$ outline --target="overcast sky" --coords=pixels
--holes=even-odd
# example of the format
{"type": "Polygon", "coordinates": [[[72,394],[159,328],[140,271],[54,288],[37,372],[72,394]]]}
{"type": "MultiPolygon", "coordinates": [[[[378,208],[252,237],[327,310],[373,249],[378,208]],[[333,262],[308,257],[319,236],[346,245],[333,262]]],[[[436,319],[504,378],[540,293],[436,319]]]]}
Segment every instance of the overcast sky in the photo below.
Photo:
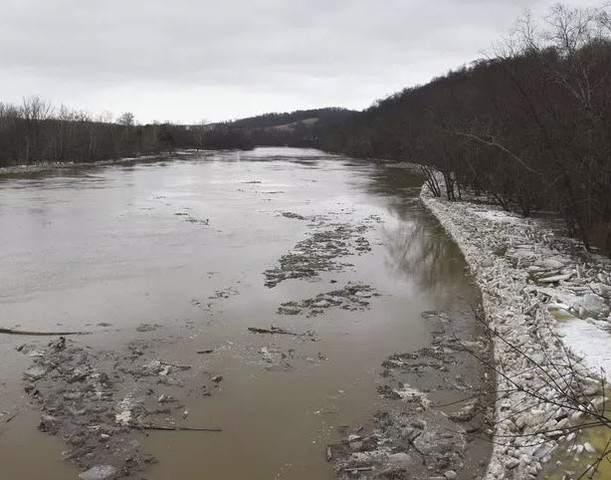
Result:
{"type": "MultiPolygon", "coordinates": [[[[138,121],[167,120],[184,123],[230,119],[267,112],[333,106],[362,109],[379,99],[407,86],[418,84],[478,57],[513,26],[516,17],[529,7],[535,14],[547,10],[550,0],[2,0],[0,15],[0,101],[19,102],[23,96],[38,95],[46,99],[97,114],[107,110],[116,114],[132,110],[138,121]]],[[[564,3],[577,6],[596,6],[596,0],[570,0],[564,3]]]]}

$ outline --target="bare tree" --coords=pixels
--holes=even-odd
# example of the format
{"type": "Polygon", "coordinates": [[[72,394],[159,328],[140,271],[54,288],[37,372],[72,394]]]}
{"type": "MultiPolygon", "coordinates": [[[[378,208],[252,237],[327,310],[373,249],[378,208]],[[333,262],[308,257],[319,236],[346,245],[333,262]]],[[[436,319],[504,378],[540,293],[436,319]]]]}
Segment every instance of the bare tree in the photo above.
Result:
{"type": "Polygon", "coordinates": [[[24,159],[26,164],[39,160],[40,136],[41,124],[49,118],[52,113],[52,105],[35,96],[22,99],[21,114],[24,121],[25,131],[24,159]]]}
{"type": "Polygon", "coordinates": [[[129,112],[125,112],[117,118],[117,123],[121,125],[128,126],[133,126],[135,123],[135,117],[133,113],[129,112]]]}

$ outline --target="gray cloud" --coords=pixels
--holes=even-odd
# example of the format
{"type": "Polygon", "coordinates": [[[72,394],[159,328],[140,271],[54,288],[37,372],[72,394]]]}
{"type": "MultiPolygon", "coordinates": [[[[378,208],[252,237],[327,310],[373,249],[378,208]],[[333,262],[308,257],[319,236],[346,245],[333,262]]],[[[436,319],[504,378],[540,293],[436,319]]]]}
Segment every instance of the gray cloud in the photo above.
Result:
{"type": "MultiPolygon", "coordinates": [[[[228,119],[273,110],[288,110],[330,105],[364,108],[377,98],[418,83],[476,58],[513,25],[515,18],[526,8],[542,12],[552,0],[240,0],[120,0],[5,0],[0,19],[0,85],[2,100],[17,101],[24,95],[35,94],[94,112],[131,110],[140,121],[161,120],[187,121],[228,119]]],[[[585,2],[574,0],[572,4],[586,6],[585,2]]]]}

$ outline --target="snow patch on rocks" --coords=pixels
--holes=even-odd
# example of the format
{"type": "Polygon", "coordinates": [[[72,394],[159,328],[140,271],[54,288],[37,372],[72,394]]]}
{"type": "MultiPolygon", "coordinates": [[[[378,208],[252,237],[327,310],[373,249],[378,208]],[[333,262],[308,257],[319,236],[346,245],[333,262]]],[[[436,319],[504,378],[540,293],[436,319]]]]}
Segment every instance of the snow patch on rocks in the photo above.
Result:
{"type": "Polygon", "coordinates": [[[572,351],[586,359],[588,364],[595,368],[602,369],[607,377],[611,374],[611,332],[602,330],[595,324],[575,318],[573,318],[559,324],[557,329],[564,342],[572,351]]]}
{"type": "Polygon", "coordinates": [[[524,219],[523,219],[516,215],[507,212],[494,210],[486,210],[472,209],[473,213],[479,217],[497,222],[509,224],[520,225],[525,225],[524,219]]]}

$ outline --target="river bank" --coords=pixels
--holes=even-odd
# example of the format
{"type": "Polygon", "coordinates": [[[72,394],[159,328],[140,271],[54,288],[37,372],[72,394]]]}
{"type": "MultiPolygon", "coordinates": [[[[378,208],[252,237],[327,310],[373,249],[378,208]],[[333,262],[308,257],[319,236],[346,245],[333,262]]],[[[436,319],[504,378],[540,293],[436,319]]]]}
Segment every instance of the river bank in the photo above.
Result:
{"type": "Polygon", "coordinates": [[[183,149],[169,152],[152,155],[141,155],[133,157],[124,157],[113,159],[101,160],[93,162],[49,162],[26,165],[19,165],[0,167],[0,177],[7,176],[45,172],[58,169],[79,168],[90,166],[102,166],[117,165],[134,162],[144,162],[156,159],[166,159],[172,156],[194,154],[200,152],[200,150],[190,149],[183,149]]]}
{"type": "Polygon", "coordinates": [[[557,478],[564,474],[579,476],[581,472],[569,470],[579,468],[588,469],[603,453],[581,438],[580,426],[591,419],[590,413],[604,414],[605,400],[601,368],[611,373],[609,298],[611,290],[611,262],[607,258],[585,252],[574,242],[559,234],[549,221],[541,219],[523,219],[481,202],[450,202],[433,197],[424,185],[420,198],[459,246],[482,293],[483,314],[493,341],[494,363],[489,369],[496,371],[497,387],[492,458],[485,475],[486,479],[536,479],[546,462],[556,462],[557,478]]]}

